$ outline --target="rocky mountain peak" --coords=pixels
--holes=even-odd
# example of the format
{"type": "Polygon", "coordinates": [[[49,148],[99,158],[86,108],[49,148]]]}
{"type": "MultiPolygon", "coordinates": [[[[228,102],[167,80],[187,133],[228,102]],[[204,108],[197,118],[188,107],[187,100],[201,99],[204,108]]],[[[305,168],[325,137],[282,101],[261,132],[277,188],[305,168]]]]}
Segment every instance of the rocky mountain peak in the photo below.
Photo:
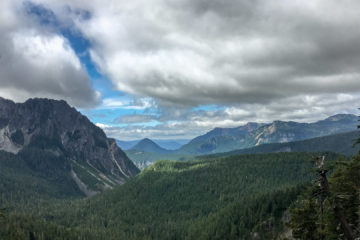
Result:
{"type": "Polygon", "coordinates": [[[147,152],[158,153],[163,153],[170,152],[170,150],[165,149],[161,147],[156,143],[150,139],[149,138],[145,138],[140,141],[133,147],[130,149],[134,150],[138,150],[147,152]]]}
{"type": "Polygon", "coordinates": [[[356,120],[359,118],[355,115],[351,114],[337,114],[332,116],[331,116],[325,119],[324,121],[334,121],[332,122],[337,121],[353,121],[354,119],[356,120]]]}
{"type": "Polygon", "coordinates": [[[68,105],[65,101],[59,100],[33,98],[23,103],[17,103],[4,99],[0,99],[0,111],[1,115],[0,124],[0,150],[11,152],[16,154],[26,148],[36,148],[52,152],[55,154],[64,156],[71,167],[71,174],[81,189],[85,192],[95,192],[106,188],[110,188],[118,184],[122,184],[130,178],[136,175],[139,171],[127,156],[116,144],[115,140],[107,138],[103,130],[93,124],[84,116],[74,108],[68,105]],[[86,187],[86,181],[89,177],[98,182],[97,186],[84,190],[84,184],[86,187]]]}

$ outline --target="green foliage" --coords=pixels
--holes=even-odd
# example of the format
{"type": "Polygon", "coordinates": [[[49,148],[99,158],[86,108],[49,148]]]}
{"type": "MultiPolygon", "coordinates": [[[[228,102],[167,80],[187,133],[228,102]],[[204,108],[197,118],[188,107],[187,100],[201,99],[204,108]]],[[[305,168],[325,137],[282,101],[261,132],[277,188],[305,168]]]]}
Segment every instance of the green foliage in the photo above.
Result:
{"type": "MultiPolygon", "coordinates": [[[[299,185],[306,183],[312,178],[308,170],[311,166],[308,155],[301,153],[275,153],[277,154],[233,156],[224,158],[183,162],[161,161],[146,169],[136,177],[120,187],[76,204],[57,213],[52,213],[56,222],[67,227],[74,227],[78,229],[91,228],[94,233],[100,234],[98,239],[235,239],[247,239],[255,234],[260,237],[273,237],[281,231],[282,227],[280,219],[284,212],[300,191],[299,185]]],[[[328,159],[335,159],[337,155],[329,154],[328,159]]]]}
{"type": "Polygon", "coordinates": [[[148,166],[159,160],[165,160],[163,159],[170,160],[176,160],[183,161],[190,160],[194,159],[195,155],[185,154],[164,153],[159,153],[147,152],[131,149],[133,150],[127,150],[125,151],[128,157],[141,169],[143,169],[148,166]]]}
{"type": "Polygon", "coordinates": [[[330,188],[332,195],[325,198],[323,202],[323,212],[321,213],[320,203],[322,201],[319,197],[315,197],[319,191],[318,187],[316,186],[311,187],[297,202],[294,206],[291,212],[292,218],[290,225],[293,230],[293,236],[298,239],[325,239],[339,239],[343,234],[342,230],[340,227],[338,219],[335,217],[333,209],[330,202],[331,199],[336,199],[345,215],[347,221],[357,236],[360,236],[360,230],[356,227],[360,225],[360,214],[359,210],[360,202],[359,196],[360,192],[360,153],[348,163],[339,165],[332,175],[329,179],[330,188]]]}
{"type": "Polygon", "coordinates": [[[92,172],[88,169],[84,169],[83,166],[78,165],[77,163],[73,163],[72,166],[73,170],[79,178],[83,181],[87,183],[87,187],[91,189],[91,190],[98,191],[102,189],[98,187],[99,181],[99,180],[88,172],[92,172]]]}
{"type": "Polygon", "coordinates": [[[257,195],[249,198],[244,201],[239,201],[229,205],[218,212],[211,214],[202,221],[197,222],[194,226],[191,227],[192,232],[191,233],[192,239],[274,239],[283,229],[283,223],[281,219],[288,206],[291,204],[303,188],[302,186],[275,191],[270,193],[257,195]]]}
{"type": "Polygon", "coordinates": [[[308,199],[301,202],[301,207],[298,207],[294,209],[292,209],[291,214],[292,216],[291,225],[290,225],[293,231],[293,237],[300,239],[317,239],[316,236],[318,236],[319,232],[316,226],[317,220],[316,208],[317,208],[315,201],[316,200],[310,199],[308,199]]]}
{"type": "MultiPolygon", "coordinates": [[[[309,155],[304,153],[280,153],[233,156],[215,159],[211,158],[187,162],[159,161],[122,186],[118,186],[114,190],[105,192],[89,199],[69,200],[65,197],[61,200],[58,190],[62,185],[49,176],[40,176],[38,170],[49,166],[32,168],[21,154],[17,155],[3,153],[0,162],[0,177],[4,176],[6,195],[2,195],[0,206],[11,206],[12,210],[7,222],[0,231],[5,240],[12,239],[31,239],[30,236],[36,239],[94,239],[98,240],[133,239],[273,239],[283,230],[282,217],[288,207],[301,191],[303,185],[311,179],[309,155]],[[39,193],[34,189],[43,189],[39,193]],[[36,183],[33,187],[30,183],[36,183]]],[[[31,153],[31,147],[26,155],[32,158],[42,153],[42,151],[31,153]]],[[[336,154],[328,153],[328,160],[334,160],[338,158],[336,154]]],[[[44,156],[51,158],[56,161],[56,156],[44,156]]],[[[0,187],[4,182],[0,178],[0,187]]],[[[75,195],[68,194],[68,199],[75,195]]],[[[43,165],[42,160],[38,164],[43,165]]],[[[62,165],[56,167],[61,169],[62,165]]]]}
{"type": "Polygon", "coordinates": [[[3,218],[0,218],[0,234],[1,240],[49,240],[47,239],[56,240],[85,240],[96,239],[87,231],[79,231],[75,229],[71,229],[67,228],[42,220],[37,219],[25,215],[11,214],[3,218]]]}
{"type": "Polygon", "coordinates": [[[68,175],[68,171],[64,165],[62,157],[57,157],[51,153],[31,148],[26,148],[17,155],[0,150],[0,207],[16,206],[18,207],[25,208],[29,205],[37,205],[41,199],[60,199],[78,197],[83,196],[73,181],[68,175]]]}

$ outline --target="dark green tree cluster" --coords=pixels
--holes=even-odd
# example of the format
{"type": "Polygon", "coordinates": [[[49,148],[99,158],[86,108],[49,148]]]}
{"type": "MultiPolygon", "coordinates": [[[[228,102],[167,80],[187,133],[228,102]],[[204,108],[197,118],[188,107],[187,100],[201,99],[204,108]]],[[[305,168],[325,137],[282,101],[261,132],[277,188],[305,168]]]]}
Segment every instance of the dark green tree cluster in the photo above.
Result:
{"type": "MultiPolygon", "coordinates": [[[[271,239],[282,231],[281,219],[288,206],[297,198],[302,186],[312,178],[308,170],[311,164],[306,153],[274,153],[269,154],[245,155],[214,159],[184,162],[160,161],[147,169],[125,185],[87,200],[78,202],[70,207],[62,207],[59,211],[49,210],[41,216],[50,219],[63,226],[79,229],[90,229],[94,234],[98,234],[98,239],[255,239],[271,239]]],[[[328,153],[329,159],[336,159],[338,155],[328,153]]]]}
{"type": "MultiPolygon", "coordinates": [[[[28,148],[16,155],[4,152],[0,153],[0,208],[7,207],[0,229],[0,235],[4,240],[23,239],[87,239],[91,240],[134,239],[272,239],[283,231],[283,216],[291,202],[295,201],[303,186],[310,181],[311,175],[308,170],[311,166],[308,153],[278,153],[245,155],[206,159],[185,162],[159,161],[122,186],[88,199],[81,199],[70,184],[72,181],[60,177],[59,173],[69,171],[62,158],[49,152],[28,148]],[[48,170],[54,174],[47,174],[48,170]]],[[[337,154],[327,153],[328,161],[334,161],[338,158],[337,154]]]]}
{"type": "Polygon", "coordinates": [[[344,229],[335,210],[335,203],[343,214],[346,222],[350,228],[352,236],[350,239],[355,239],[355,237],[360,237],[360,186],[360,153],[349,162],[340,164],[329,179],[330,194],[324,194],[318,185],[313,186],[309,189],[304,194],[297,202],[291,213],[292,219],[290,225],[293,230],[293,236],[297,239],[312,239],[316,240],[327,239],[349,239],[344,232],[344,229]]]}
{"type": "Polygon", "coordinates": [[[94,235],[88,231],[79,231],[75,229],[67,228],[58,225],[50,222],[32,217],[28,215],[7,214],[0,210],[0,239],[3,240],[89,240],[96,239],[94,235]]]}

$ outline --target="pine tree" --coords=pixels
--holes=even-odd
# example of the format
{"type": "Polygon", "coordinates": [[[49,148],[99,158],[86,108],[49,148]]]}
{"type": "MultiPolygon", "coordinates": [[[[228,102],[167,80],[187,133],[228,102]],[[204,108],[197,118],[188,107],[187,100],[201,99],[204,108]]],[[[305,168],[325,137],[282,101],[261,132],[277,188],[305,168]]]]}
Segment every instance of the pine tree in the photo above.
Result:
{"type": "MultiPolygon", "coordinates": [[[[322,185],[327,183],[321,183],[320,186],[312,186],[311,191],[308,191],[302,198],[297,201],[297,205],[291,211],[292,218],[289,226],[293,229],[293,236],[297,239],[312,239],[316,240],[325,239],[345,239],[352,240],[360,236],[360,211],[359,213],[360,201],[359,197],[360,191],[360,153],[348,163],[343,164],[337,167],[329,181],[326,189],[322,185]]],[[[319,174],[327,174],[324,171],[319,174]]],[[[320,181],[324,181],[323,177],[320,181]]]]}

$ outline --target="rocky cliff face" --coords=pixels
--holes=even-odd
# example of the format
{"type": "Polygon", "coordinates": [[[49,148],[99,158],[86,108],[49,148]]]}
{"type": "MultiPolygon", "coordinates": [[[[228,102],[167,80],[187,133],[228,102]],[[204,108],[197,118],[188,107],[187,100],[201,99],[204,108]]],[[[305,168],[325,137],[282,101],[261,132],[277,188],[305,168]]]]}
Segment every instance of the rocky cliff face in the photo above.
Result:
{"type": "Polygon", "coordinates": [[[115,140],[107,138],[104,132],[92,123],[74,108],[70,107],[65,101],[60,101],[45,99],[30,99],[24,103],[15,103],[6,99],[0,98],[0,150],[11,152],[16,154],[25,149],[32,148],[41,149],[45,151],[50,152],[57,156],[63,156],[67,163],[69,169],[68,174],[70,174],[81,190],[87,195],[91,195],[102,190],[125,182],[130,178],[136,175],[139,171],[136,167],[121,149],[116,144],[115,140]]]}

